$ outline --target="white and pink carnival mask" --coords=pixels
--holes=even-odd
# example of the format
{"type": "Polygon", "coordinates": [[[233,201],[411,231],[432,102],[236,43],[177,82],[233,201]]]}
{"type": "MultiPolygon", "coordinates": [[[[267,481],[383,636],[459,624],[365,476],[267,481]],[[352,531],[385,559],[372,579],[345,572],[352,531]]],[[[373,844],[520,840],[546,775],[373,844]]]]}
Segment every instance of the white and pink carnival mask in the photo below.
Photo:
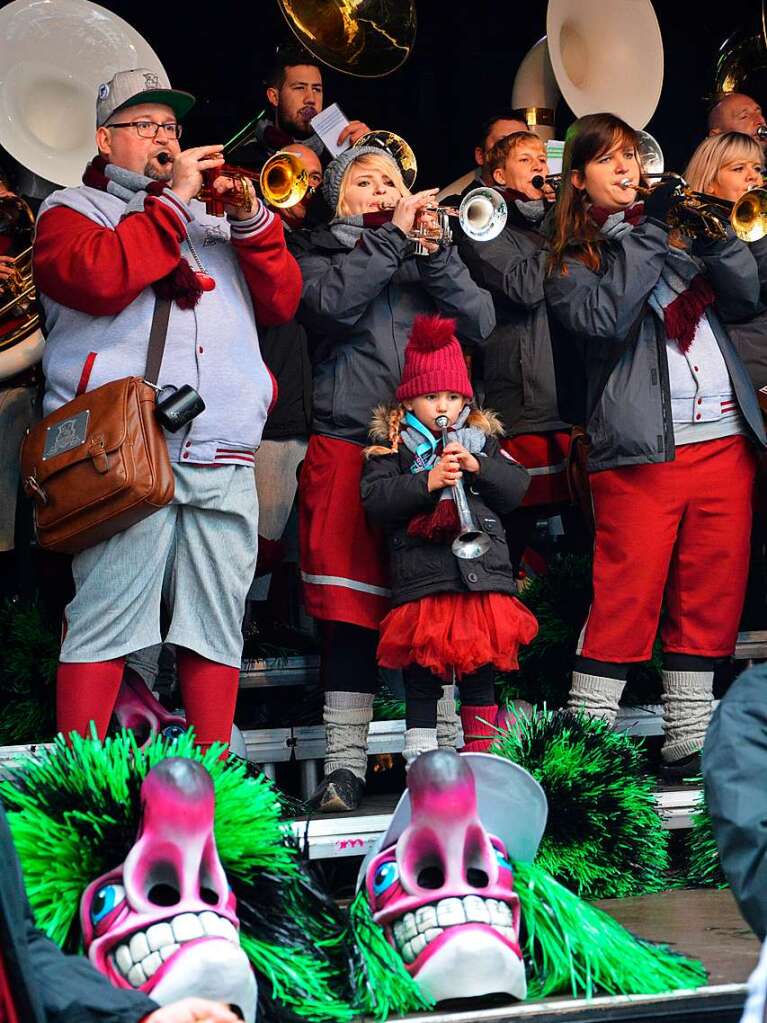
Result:
{"type": "Polygon", "coordinates": [[[513,888],[512,860],[532,861],[545,828],[547,809],[545,794],[536,781],[519,766],[492,754],[458,754],[438,749],[421,755],[408,770],[408,789],[398,805],[386,834],[364,863],[360,873],[374,917],[416,981],[436,1002],[504,993],[522,1000],[526,993],[525,971],[519,940],[520,906],[513,888]]]}
{"type": "Polygon", "coordinates": [[[214,837],[214,789],[211,777],[199,762],[183,758],[162,759],[147,775],[141,787],[142,819],[137,838],[122,865],[90,883],[83,895],[80,909],[85,948],[91,961],[116,987],[143,991],[161,1006],[192,994],[236,1006],[246,1023],[255,1023],[257,983],[240,941],[236,902],[220,861],[214,837]]]}

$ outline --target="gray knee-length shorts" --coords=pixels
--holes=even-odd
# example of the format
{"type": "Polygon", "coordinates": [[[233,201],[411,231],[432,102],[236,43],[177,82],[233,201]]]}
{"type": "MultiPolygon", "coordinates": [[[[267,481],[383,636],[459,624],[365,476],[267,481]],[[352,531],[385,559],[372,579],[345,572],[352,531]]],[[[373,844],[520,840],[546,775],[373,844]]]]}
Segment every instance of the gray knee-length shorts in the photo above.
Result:
{"type": "Polygon", "coordinates": [[[65,611],[66,633],[61,652],[63,662],[89,662],[113,659],[161,642],[160,611],[163,601],[171,618],[165,641],[189,649],[217,663],[238,667],[241,662],[242,642],[241,627],[246,596],[254,575],[257,554],[258,504],[252,466],[196,466],[174,465],[175,495],[171,504],[112,538],[74,556],[73,565],[76,595],[65,611]]]}

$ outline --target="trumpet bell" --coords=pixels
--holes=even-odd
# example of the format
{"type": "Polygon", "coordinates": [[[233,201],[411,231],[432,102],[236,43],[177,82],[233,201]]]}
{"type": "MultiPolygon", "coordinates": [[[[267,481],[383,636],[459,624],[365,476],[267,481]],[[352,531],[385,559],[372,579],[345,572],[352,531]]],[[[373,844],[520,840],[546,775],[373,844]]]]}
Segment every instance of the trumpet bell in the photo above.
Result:
{"type": "Polygon", "coordinates": [[[490,549],[491,539],[485,532],[470,529],[461,533],[452,543],[451,548],[453,555],[458,558],[468,560],[473,560],[483,556],[490,549]]]}
{"type": "Polygon", "coordinates": [[[740,199],[735,202],[730,219],[733,228],[738,238],[746,242],[754,242],[767,235],[767,188],[754,188],[743,195],[740,199]]]}
{"type": "Polygon", "coordinates": [[[460,226],[468,238],[478,241],[488,241],[498,236],[505,226],[508,214],[506,202],[497,190],[485,187],[479,187],[468,193],[461,202],[458,213],[460,226]]]}
{"type": "Polygon", "coordinates": [[[386,130],[374,130],[363,135],[354,143],[354,147],[371,147],[378,148],[387,153],[395,160],[399,167],[405,186],[411,190],[417,175],[417,161],[412,147],[400,136],[393,132],[386,130]]]}
{"type": "Polygon", "coordinates": [[[297,205],[307,194],[309,187],[307,170],[298,156],[289,152],[279,152],[266,161],[261,171],[259,182],[262,195],[268,205],[279,208],[287,208],[297,205]]]}

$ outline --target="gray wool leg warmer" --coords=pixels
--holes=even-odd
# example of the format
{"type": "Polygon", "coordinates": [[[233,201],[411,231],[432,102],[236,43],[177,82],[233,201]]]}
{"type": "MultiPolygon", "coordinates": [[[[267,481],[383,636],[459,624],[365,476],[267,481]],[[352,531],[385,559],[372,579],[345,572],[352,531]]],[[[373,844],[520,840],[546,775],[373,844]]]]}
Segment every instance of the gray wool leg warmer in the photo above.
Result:
{"type": "Polygon", "coordinates": [[[403,753],[407,771],[416,758],[423,753],[438,748],[437,737],[437,729],[421,728],[410,728],[405,731],[405,742],[403,753]]]}
{"type": "Polygon", "coordinates": [[[357,693],[342,691],[327,691],[325,695],[324,711],[323,716],[326,732],[326,754],[324,764],[325,776],[340,768],[346,768],[364,781],[366,773],[368,733],[373,714],[374,695],[369,693],[357,693]]]}
{"type": "Polygon", "coordinates": [[[456,750],[459,724],[459,718],[455,703],[455,687],[452,683],[442,687],[442,695],[437,704],[437,715],[436,736],[437,746],[442,749],[456,750]]]}
{"type": "Polygon", "coordinates": [[[662,675],[662,701],[664,709],[664,742],[661,752],[662,759],[667,762],[680,760],[702,750],[713,705],[713,671],[677,671],[663,670],[662,675]]]}
{"type": "Polygon", "coordinates": [[[574,671],[567,706],[569,710],[576,711],[580,710],[590,717],[602,717],[612,725],[616,720],[621,695],[625,686],[625,681],[574,671]]]}

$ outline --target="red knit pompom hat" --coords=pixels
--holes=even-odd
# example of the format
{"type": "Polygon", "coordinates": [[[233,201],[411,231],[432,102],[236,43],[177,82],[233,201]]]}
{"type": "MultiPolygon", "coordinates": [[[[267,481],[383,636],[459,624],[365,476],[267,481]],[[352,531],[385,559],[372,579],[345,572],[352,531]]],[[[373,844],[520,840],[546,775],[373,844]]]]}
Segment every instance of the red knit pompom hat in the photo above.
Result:
{"type": "Polygon", "coordinates": [[[405,359],[401,382],[396,391],[396,399],[400,401],[439,391],[453,391],[471,399],[473,392],[461,346],[455,335],[456,321],[438,316],[419,315],[415,318],[405,352],[405,359]]]}

